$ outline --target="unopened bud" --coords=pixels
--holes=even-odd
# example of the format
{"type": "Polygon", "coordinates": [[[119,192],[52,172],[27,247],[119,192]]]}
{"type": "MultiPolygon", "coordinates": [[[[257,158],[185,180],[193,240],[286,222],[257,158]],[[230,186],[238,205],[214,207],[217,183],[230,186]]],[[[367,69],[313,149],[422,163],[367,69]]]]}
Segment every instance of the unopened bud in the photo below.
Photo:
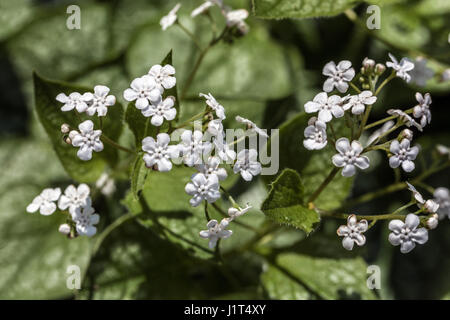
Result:
{"type": "Polygon", "coordinates": [[[65,123],[61,125],[61,132],[65,134],[69,133],[70,131],[70,126],[66,123],[65,123]]]}
{"type": "Polygon", "coordinates": [[[365,82],[365,78],[363,77],[359,77],[359,81],[360,83],[364,83],[365,82]]]}
{"type": "Polygon", "coordinates": [[[436,149],[440,156],[449,155],[450,153],[450,149],[447,147],[442,145],[438,145],[437,144],[436,149]]]}
{"type": "Polygon", "coordinates": [[[413,131],[409,129],[406,129],[402,130],[399,136],[399,140],[407,139],[411,141],[412,141],[413,137],[413,131]]]}
{"type": "Polygon", "coordinates": [[[386,69],[385,65],[380,63],[377,63],[375,67],[375,71],[376,75],[381,75],[386,69]]]}
{"type": "Polygon", "coordinates": [[[315,125],[316,121],[317,121],[317,117],[311,117],[308,121],[308,126],[312,126],[315,125]]]}
{"type": "Polygon", "coordinates": [[[427,200],[423,206],[426,211],[432,213],[436,213],[439,208],[439,204],[435,202],[436,201],[429,199],[431,200],[427,200]]]}
{"type": "Polygon", "coordinates": [[[363,64],[363,68],[367,71],[371,71],[375,66],[375,61],[373,59],[369,59],[367,56],[363,61],[362,66],[363,64]]]}
{"type": "Polygon", "coordinates": [[[65,235],[69,235],[71,230],[71,227],[67,224],[61,224],[59,227],[58,231],[63,234],[65,235]]]}
{"type": "Polygon", "coordinates": [[[363,85],[362,83],[362,88],[366,90],[369,90],[370,89],[370,85],[368,83],[364,83],[363,85]]]}
{"type": "Polygon", "coordinates": [[[437,214],[433,214],[426,222],[427,227],[431,230],[434,229],[438,226],[438,216],[437,214]]]}

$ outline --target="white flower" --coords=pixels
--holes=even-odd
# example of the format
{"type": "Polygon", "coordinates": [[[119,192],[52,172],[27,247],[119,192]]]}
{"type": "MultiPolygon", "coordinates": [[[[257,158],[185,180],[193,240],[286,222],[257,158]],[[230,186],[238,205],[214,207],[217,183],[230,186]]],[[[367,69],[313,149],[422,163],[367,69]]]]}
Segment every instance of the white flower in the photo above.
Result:
{"type": "Polygon", "coordinates": [[[232,235],[232,231],[230,230],[226,230],[227,225],[228,227],[229,221],[226,219],[222,219],[220,223],[219,224],[217,220],[211,220],[207,223],[206,227],[207,225],[208,230],[203,230],[199,232],[200,237],[207,239],[209,239],[209,248],[212,248],[211,249],[215,247],[218,240],[222,238],[227,238],[231,236],[232,235]]]}
{"type": "Polygon", "coordinates": [[[176,80],[175,76],[176,70],[172,65],[166,64],[165,66],[157,65],[152,66],[148,73],[149,76],[156,82],[156,86],[159,90],[162,95],[164,89],[169,89],[173,88],[176,84],[176,80]]]}
{"type": "Polygon", "coordinates": [[[179,147],[183,157],[183,162],[187,165],[191,167],[197,164],[202,164],[202,155],[206,154],[210,152],[212,147],[210,141],[203,141],[203,134],[200,130],[195,130],[194,132],[186,130],[182,133],[181,138],[182,141],[179,147]]]}
{"type": "Polygon", "coordinates": [[[193,196],[190,200],[191,206],[195,207],[199,205],[203,200],[207,200],[209,204],[213,202],[220,198],[219,185],[218,179],[217,175],[210,175],[207,177],[201,173],[197,173],[191,178],[192,182],[190,182],[185,186],[185,190],[187,194],[193,196]]]}
{"type": "Polygon", "coordinates": [[[368,138],[367,145],[372,145],[376,140],[387,132],[393,127],[394,127],[395,123],[394,121],[386,121],[388,122],[384,123],[382,127],[374,131],[370,137],[368,138]]]}
{"type": "Polygon", "coordinates": [[[349,100],[343,107],[344,110],[347,110],[351,108],[352,113],[357,115],[360,114],[364,113],[366,105],[370,105],[374,104],[377,100],[377,96],[373,96],[372,91],[366,90],[359,93],[361,94],[355,95],[350,97],[349,100]]]}
{"type": "Polygon", "coordinates": [[[213,97],[211,93],[208,93],[208,95],[201,93],[199,95],[200,97],[204,97],[206,100],[206,104],[210,107],[215,111],[216,115],[219,119],[223,120],[226,118],[225,114],[225,110],[223,106],[217,102],[217,100],[213,97]]]}
{"type": "Polygon", "coordinates": [[[135,104],[136,108],[140,109],[144,109],[150,104],[148,103],[159,101],[161,98],[161,93],[158,88],[156,82],[154,78],[148,75],[143,76],[135,79],[131,82],[130,87],[123,92],[124,99],[131,102],[136,100],[135,104]]]}
{"type": "Polygon", "coordinates": [[[49,188],[45,188],[38,196],[33,199],[32,203],[28,205],[26,209],[28,213],[33,213],[39,210],[42,215],[51,215],[57,208],[55,203],[59,198],[61,194],[60,188],[54,188],[56,189],[49,188]]]}
{"type": "Polygon", "coordinates": [[[76,92],[71,92],[68,97],[63,93],[58,94],[56,98],[56,100],[64,104],[61,108],[62,112],[73,110],[74,108],[80,113],[84,112],[87,110],[88,106],[86,102],[87,102],[89,98],[90,97],[85,95],[87,94],[81,95],[80,93],[76,92]]]}
{"type": "Polygon", "coordinates": [[[326,124],[318,119],[313,125],[310,125],[305,129],[304,134],[305,139],[303,142],[304,147],[309,150],[319,150],[324,148],[327,144],[326,124]]]}
{"type": "Polygon", "coordinates": [[[436,147],[436,149],[439,154],[439,155],[443,156],[448,155],[450,160],[450,148],[447,147],[443,145],[438,144],[436,147]]]}
{"type": "Polygon", "coordinates": [[[399,64],[398,60],[390,53],[389,52],[389,56],[392,61],[392,62],[388,61],[385,66],[393,68],[396,72],[396,76],[401,78],[407,82],[410,82],[411,78],[411,77],[408,73],[408,72],[413,70],[414,68],[414,63],[412,62],[407,58],[402,58],[399,64]]]}
{"type": "Polygon", "coordinates": [[[350,66],[352,66],[351,62],[347,60],[343,60],[336,65],[333,60],[326,64],[323,69],[322,74],[329,77],[323,84],[323,89],[325,92],[329,92],[333,91],[334,87],[341,93],[345,93],[348,89],[349,85],[348,84],[353,78],[355,75],[355,70],[350,66]]]}
{"type": "Polygon", "coordinates": [[[442,76],[442,81],[450,81],[450,69],[447,69],[443,71],[442,76]]]}
{"type": "Polygon", "coordinates": [[[102,174],[96,182],[96,188],[100,189],[101,193],[106,196],[110,196],[111,195],[115,192],[116,188],[115,184],[114,179],[110,178],[108,174],[106,173],[102,173],[102,174]]]}
{"type": "Polygon", "coordinates": [[[415,165],[413,161],[415,160],[419,152],[418,146],[410,147],[410,140],[404,138],[401,142],[394,140],[390,145],[390,151],[393,155],[389,159],[389,164],[391,168],[397,168],[401,165],[403,170],[406,172],[410,172],[415,169],[415,165]]]}
{"type": "Polygon", "coordinates": [[[240,173],[242,177],[245,181],[250,181],[254,178],[252,177],[260,174],[262,169],[261,164],[257,160],[258,152],[254,149],[244,149],[238,153],[236,162],[233,168],[234,174],[240,173]]]}
{"type": "Polygon", "coordinates": [[[157,170],[162,172],[166,172],[172,170],[172,162],[169,160],[178,157],[179,151],[177,146],[169,146],[170,140],[170,136],[166,133],[158,133],[156,142],[153,137],[147,137],[142,140],[142,148],[145,152],[143,159],[147,167],[150,168],[157,164],[157,170]]]}
{"type": "Polygon", "coordinates": [[[237,26],[238,29],[245,35],[248,31],[248,26],[245,22],[244,20],[248,18],[249,14],[247,10],[243,9],[237,9],[239,10],[234,10],[230,11],[226,10],[225,9],[224,14],[226,21],[227,26],[231,28],[232,27],[237,26]]]}
{"type": "Polygon", "coordinates": [[[175,119],[177,111],[174,107],[174,97],[168,97],[151,104],[141,111],[145,117],[151,117],[151,124],[155,126],[161,126],[164,120],[170,121],[175,119]]]}
{"type": "Polygon", "coordinates": [[[423,131],[423,129],[421,125],[416,122],[413,118],[406,113],[399,109],[390,109],[386,112],[390,115],[393,115],[399,117],[399,119],[403,122],[404,122],[407,127],[415,126],[419,131],[423,131]]]}
{"type": "Polygon", "coordinates": [[[426,222],[427,227],[431,230],[437,228],[437,227],[439,223],[439,218],[438,214],[433,214],[426,222]]]}
{"type": "Polygon", "coordinates": [[[247,204],[245,208],[237,208],[233,207],[229,208],[228,212],[228,216],[229,214],[231,220],[233,220],[243,215],[247,212],[253,207],[247,204]]]}
{"type": "Polygon", "coordinates": [[[70,233],[71,229],[70,225],[66,224],[61,224],[58,229],[59,232],[65,235],[68,235],[70,233]]]}
{"type": "Polygon", "coordinates": [[[253,122],[240,116],[236,116],[236,121],[242,123],[246,125],[249,131],[253,131],[262,136],[268,138],[268,135],[265,130],[261,129],[253,122]]]}
{"type": "Polygon", "coordinates": [[[432,78],[433,78],[434,74],[435,74],[434,70],[431,69],[426,66],[427,64],[427,59],[426,59],[422,57],[417,57],[414,62],[414,69],[410,72],[411,80],[414,83],[418,86],[423,87],[425,87],[428,80],[432,78]]]}
{"type": "Polygon", "coordinates": [[[413,185],[408,182],[406,182],[407,186],[408,186],[408,190],[410,190],[412,192],[415,199],[419,204],[424,204],[425,202],[425,201],[422,195],[417,190],[413,185]]]}
{"type": "Polygon", "coordinates": [[[200,164],[195,166],[195,167],[199,172],[204,174],[207,178],[211,175],[215,175],[218,177],[219,181],[225,180],[227,177],[227,173],[225,169],[219,167],[220,163],[220,159],[216,157],[209,157],[209,158],[206,164],[200,164]]]}
{"type": "Polygon", "coordinates": [[[192,19],[193,18],[197,16],[206,12],[209,8],[213,7],[216,3],[215,1],[208,1],[210,0],[206,1],[201,5],[193,10],[191,14],[192,19]]]}
{"type": "Polygon", "coordinates": [[[343,236],[342,244],[344,248],[348,250],[352,250],[355,242],[358,246],[362,246],[365,244],[366,240],[365,236],[361,234],[366,232],[368,228],[368,224],[367,220],[363,220],[357,221],[357,217],[353,214],[347,218],[347,225],[341,225],[337,230],[338,236],[343,236]]]}
{"type": "Polygon", "coordinates": [[[107,107],[115,105],[116,99],[114,95],[108,95],[110,89],[107,87],[102,85],[98,85],[94,87],[94,94],[90,93],[83,94],[88,102],[88,107],[86,112],[89,116],[93,116],[96,112],[98,116],[106,116],[108,109],[107,107]]]}
{"type": "Polygon", "coordinates": [[[439,218],[442,219],[446,217],[447,216],[450,220],[450,190],[446,188],[442,187],[435,189],[434,196],[434,201],[438,203],[439,204],[439,208],[437,212],[439,214],[439,218]]]}
{"type": "Polygon", "coordinates": [[[209,121],[207,131],[213,136],[222,136],[224,128],[223,127],[222,120],[218,119],[214,119],[214,120],[209,121]]]}
{"type": "Polygon", "coordinates": [[[310,101],[305,104],[305,111],[308,113],[313,113],[318,112],[318,119],[323,122],[328,122],[332,120],[333,116],[336,118],[341,118],[344,114],[344,110],[341,105],[342,100],[340,96],[334,95],[328,97],[326,92],[321,92],[314,97],[313,101],[310,101]]]}
{"type": "Polygon", "coordinates": [[[234,161],[236,158],[236,153],[224,140],[224,138],[223,133],[219,138],[219,136],[214,138],[213,141],[215,148],[216,155],[223,161],[227,162],[228,163],[230,161],[234,161]]]}
{"type": "Polygon", "coordinates": [[[413,116],[416,118],[420,119],[420,124],[422,128],[426,126],[428,124],[430,124],[432,117],[430,110],[430,105],[432,102],[431,97],[429,93],[426,93],[423,97],[421,93],[417,92],[415,96],[419,104],[414,107],[413,112],[413,116]]]}
{"type": "Polygon", "coordinates": [[[392,220],[389,224],[389,229],[392,231],[389,235],[389,241],[392,245],[396,246],[401,245],[400,249],[401,253],[407,253],[414,249],[417,243],[422,245],[428,241],[428,232],[426,228],[418,228],[420,221],[419,217],[413,214],[408,214],[405,219],[405,222],[398,220],[392,220]]]}
{"type": "Polygon", "coordinates": [[[75,211],[72,217],[76,224],[76,230],[78,234],[83,235],[90,237],[96,234],[97,228],[93,225],[98,224],[99,220],[99,215],[95,213],[95,209],[90,206],[90,200],[88,206],[84,207],[78,207],[75,211]]]}
{"type": "Polygon", "coordinates": [[[180,9],[181,5],[179,2],[167,15],[161,18],[160,23],[161,26],[163,31],[164,31],[175,23],[177,19],[177,11],[180,9]]]}
{"type": "Polygon", "coordinates": [[[363,148],[360,142],[355,140],[351,144],[347,138],[341,138],[336,141],[336,150],[340,153],[333,155],[332,160],[333,164],[337,167],[343,167],[342,176],[349,177],[353,176],[356,172],[356,167],[363,169],[367,169],[370,165],[370,161],[368,157],[360,155],[363,150],[363,148]]]}
{"type": "Polygon", "coordinates": [[[78,125],[80,132],[73,133],[72,144],[75,147],[79,147],[77,155],[82,161],[87,161],[92,159],[92,151],[99,152],[103,150],[104,146],[100,139],[102,132],[101,130],[93,130],[94,125],[91,120],[87,120],[78,125]]]}
{"type": "Polygon", "coordinates": [[[60,210],[64,210],[69,209],[69,212],[73,214],[77,208],[87,206],[90,202],[90,189],[88,185],[84,184],[80,184],[77,188],[73,185],[69,185],[65,190],[64,193],[60,198],[58,202],[58,206],[60,210]]]}

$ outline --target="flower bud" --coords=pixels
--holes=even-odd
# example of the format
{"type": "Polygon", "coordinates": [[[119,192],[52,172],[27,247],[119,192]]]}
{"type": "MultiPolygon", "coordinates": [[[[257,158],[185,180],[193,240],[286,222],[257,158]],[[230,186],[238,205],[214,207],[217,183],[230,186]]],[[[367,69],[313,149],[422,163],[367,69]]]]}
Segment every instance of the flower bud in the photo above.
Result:
{"type": "Polygon", "coordinates": [[[70,231],[71,231],[71,227],[67,224],[61,224],[59,227],[58,231],[61,233],[65,235],[69,235],[70,231]]]}
{"type": "Polygon", "coordinates": [[[71,139],[68,135],[64,135],[63,137],[63,141],[68,144],[70,145],[72,144],[72,140],[71,139]]]}
{"type": "Polygon", "coordinates": [[[363,67],[363,70],[367,72],[371,72],[375,66],[375,61],[373,59],[369,59],[367,56],[363,61],[362,63],[363,67]]]}
{"type": "Polygon", "coordinates": [[[65,123],[61,125],[61,132],[65,134],[69,133],[70,131],[70,126],[66,123],[65,123]]]}
{"type": "Polygon", "coordinates": [[[378,63],[377,65],[376,63],[375,70],[375,74],[377,75],[381,75],[386,69],[385,65],[380,63],[378,63]]]}
{"type": "Polygon", "coordinates": [[[230,209],[229,207],[228,214],[229,216],[233,218],[235,215],[239,213],[239,210],[237,208],[231,207],[230,209]]]}
{"type": "Polygon", "coordinates": [[[411,141],[412,141],[413,137],[413,131],[409,129],[406,129],[402,130],[402,131],[399,136],[399,140],[407,139],[411,141]]]}
{"type": "Polygon", "coordinates": [[[308,126],[314,125],[316,123],[317,119],[317,117],[311,117],[308,121],[308,126]]]}
{"type": "Polygon", "coordinates": [[[443,156],[448,155],[450,154],[450,149],[447,147],[439,144],[439,145],[436,146],[436,149],[439,155],[443,156]]]}
{"type": "Polygon", "coordinates": [[[426,222],[427,227],[431,230],[434,229],[438,226],[438,216],[437,214],[433,214],[426,222]]]}
{"type": "Polygon", "coordinates": [[[432,213],[436,213],[439,208],[439,204],[435,202],[436,201],[429,199],[431,200],[427,200],[423,206],[426,211],[432,213]]]}
{"type": "Polygon", "coordinates": [[[442,74],[442,78],[441,79],[443,82],[448,81],[450,81],[450,69],[446,69],[442,74]]]}
{"type": "Polygon", "coordinates": [[[362,86],[363,89],[368,90],[370,89],[370,85],[368,83],[364,83],[362,86]]]}

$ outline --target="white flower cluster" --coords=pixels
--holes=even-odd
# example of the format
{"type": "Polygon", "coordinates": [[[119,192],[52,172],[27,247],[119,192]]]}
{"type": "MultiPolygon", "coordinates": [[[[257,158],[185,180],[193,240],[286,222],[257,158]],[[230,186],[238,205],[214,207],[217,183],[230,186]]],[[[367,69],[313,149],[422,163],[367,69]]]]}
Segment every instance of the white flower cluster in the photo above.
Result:
{"type": "Polygon", "coordinates": [[[60,225],[59,230],[62,233],[67,235],[71,234],[72,229],[79,235],[85,235],[91,237],[96,233],[97,229],[94,225],[98,224],[99,220],[99,215],[95,213],[95,210],[92,206],[92,201],[90,195],[90,188],[85,184],[80,184],[79,186],[69,185],[62,195],[59,187],[54,189],[48,188],[44,189],[41,194],[34,198],[31,204],[28,205],[26,209],[28,213],[33,213],[39,210],[42,215],[52,215],[58,207],[62,211],[68,210],[70,218],[70,222],[65,224],[60,225]]]}
{"type": "MultiPolygon", "coordinates": [[[[210,9],[216,6],[219,8],[225,20],[227,27],[230,28],[236,27],[242,34],[248,33],[249,28],[245,21],[248,18],[249,14],[247,10],[243,9],[234,10],[228,6],[224,5],[223,0],[208,0],[196,8],[191,12],[191,17],[194,18],[200,15],[204,14],[208,14],[210,9]]],[[[161,18],[160,23],[163,32],[173,25],[178,22],[178,17],[177,13],[181,7],[181,3],[178,3],[167,15],[161,18]]]]}
{"type": "Polygon", "coordinates": [[[209,239],[209,248],[213,249],[216,245],[219,239],[224,239],[229,238],[232,234],[232,230],[228,230],[226,229],[231,221],[241,216],[251,209],[251,206],[248,205],[244,208],[237,208],[233,207],[229,208],[228,212],[229,218],[224,218],[219,222],[214,219],[209,221],[206,226],[209,230],[203,230],[199,232],[200,237],[207,239],[209,239]]]}

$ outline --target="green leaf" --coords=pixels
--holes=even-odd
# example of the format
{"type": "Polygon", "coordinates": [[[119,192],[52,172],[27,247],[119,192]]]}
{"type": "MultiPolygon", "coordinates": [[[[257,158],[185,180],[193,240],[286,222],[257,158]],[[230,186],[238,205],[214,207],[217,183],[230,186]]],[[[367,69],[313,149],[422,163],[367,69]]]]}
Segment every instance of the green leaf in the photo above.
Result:
{"type": "Polygon", "coordinates": [[[80,267],[81,276],[85,275],[90,256],[90,240],[86,237],[80,237],[70,240],[58,232],[58,226],[66,221],[66,216],[57,211],[52,216],[44,216],[37,213],[31,214],[26,212],[26,207],[44,188],[52,186],[55,181],[60,181],[67,178],[63,169],[48,143],[31,141],[28,137],[27,141],[10,139],[0,143],[0,161],[2,165],[2,178],[0,182],[0,205],[2,209],[0,216],[0,279],[0,299],[59,299],[71,297],[75,292],[66,288],[67,272],[67,266],[76,265],[80,267]]]}
{"type": "Polygon", "coordinates": [[[0,1],[0,24],[2,27],[0,30],[0,41],[17,31],[25,25],[33,16],[33,10],[32,3],[27,0],[19,0],[15,1],[0,1]]]}
{"type": "MultiPolygon", "coordinates": [[[[71,128],[78,129],[78,125],[84,120],[89,119],[94,122],[94,127],[99,128],[99,122],[98,117],[89,118],[85,115],[75,114],[77,111],[65,112],[60,111],[61,105],[55,98],[61,91],[67,95],[74,91],[81,92],[91,91],[90,89],[45,79],[35,73],[33,73],[35,100],[35,106],[38,117],[46,132],[51,142],[56,153],[68,174],[75,180],[86,182],[92,182],[96,180],[103,171],[106,165],[114,166],[117,161],[117,150],[105,143],[104,151],[98,153],[94,153],[92,160],[88,161],[83,161],[78,158],[76,154],[78,149],[67,144],[63,141],[60,129],[63,123],[69,124],[71,128]]],[[[103,134],[113,140],[117,140],[121,134],[122,126],[122,107],[118,102],[115,105],[109,108],[108,113],[103,122],[103,134]]]]}
{"type": "Polygon", "coordinates": [[[285,169],[280,175],[271,185],[271,189],[267,198],[264,202],[261,208],[264,213],[271,219],[278,223],[295,227],[304,231],[308,234],[314,230],[314,225],[320,221],[320,217],[318,213],[305,207],[304,196],[304,188],[300,177],[296,171],[289,169],[285,169]]]}
{"type": "Polygon", "coordinates": [[[275,264],[262,275],[262,280],[265,287],[269,289],[270,298],[283,299],[306,299],[310,298],[309,293],[317,296],[322,299],[375,299],[373,291],[368,288],[366,283],[367,277],[367,266],[363,259],[359,257],[344,259],[334,259],[326,257],[315,257],[302,254],[290,253],[284,253],[277,256],[275,264]],[[276,284],[280,285],[275,288],[276,284]]]}
{"type": "Polygon", "coordinates": [[[331,16],[339,14],[361,2],[357,0],[253,0],[253,11],[256,16],[262,18],[274,19],[293,18],[308,18],[324,16],[331,16]]]}
{"type": "Polygon", "coordinates": [[[149,173],[149,169],[144,165],[144,160],[143,162],[142,154],[139,153],[136,157],[135,161],[133,163],[131,175],[131,189],[132,193],[136,199],[140,197],[139,196],[144,186],[147,175],[149,173]]]}
{"type": "MultiPolygon", "coordinates": [[[[279,148],[280,152],[280,169],[289,168],[296,170],[301,175],[305,188],[304,192],[306,197],[310,196],[320,185],[334,167],[331,161],[332,156],[337,153],[333,145],[329,142],[327,147],[321,150],[315,151],[306,150],[303,145],[303,138],[305,129],[310,115],[304,113],[300,113],[284,123],[280,128],[279,148]]],[[[333,209],[341,205],[349,193],[354,179],[342,177],[339,173],[316,200],[315,204],[322,209],[329,210],[333,209]]],[[[341,121],[334,123],[336,134],[339,136],[344,136],[348,133],[341,121]]],[[[265,176],[266,182],[275,177],[265,176]]]]}

